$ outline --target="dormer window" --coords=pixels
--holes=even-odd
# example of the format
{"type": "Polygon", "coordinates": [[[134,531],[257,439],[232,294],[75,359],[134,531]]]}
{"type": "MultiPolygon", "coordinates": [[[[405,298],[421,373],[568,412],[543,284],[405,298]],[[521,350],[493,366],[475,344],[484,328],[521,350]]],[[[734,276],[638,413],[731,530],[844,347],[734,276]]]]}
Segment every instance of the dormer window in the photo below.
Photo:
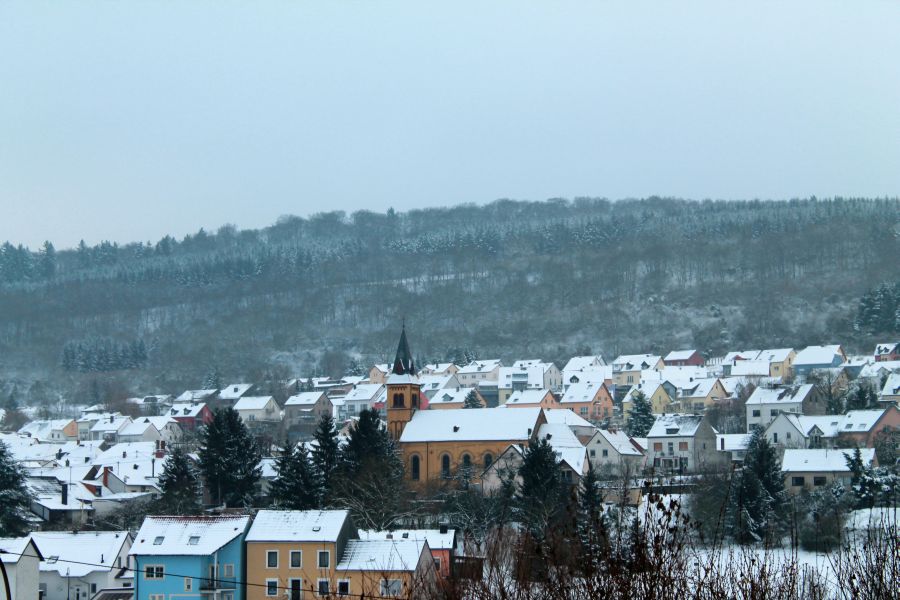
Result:
{"type": "Polygon", "coordinates": [[[195,545],[199,544],[200,536],[190,536],[190,537],[188,541],[188,545],[195,545]]]}
{"type": "Polygon", "coordinates": [[[152,544],[157,546],[160,545],[164,542],[164,536],[156,536],[152,544]]]}

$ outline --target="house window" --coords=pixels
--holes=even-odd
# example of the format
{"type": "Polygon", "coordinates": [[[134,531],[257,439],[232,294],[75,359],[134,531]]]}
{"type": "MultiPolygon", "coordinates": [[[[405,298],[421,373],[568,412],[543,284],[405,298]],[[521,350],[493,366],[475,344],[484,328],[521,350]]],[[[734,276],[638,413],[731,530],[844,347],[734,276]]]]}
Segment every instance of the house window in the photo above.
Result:
{"type": "Polygon", "coordinates": [[[777,432],[773,432],[773,443],[777,444],[778,442],[778,434],[777,432]]]}
{"type": "Polygon", "coordinates": [[[608,456],[608,449],[603,449],[602,452],[602,457],[607,458],[608,456]]]}
{"type": "Polygon", "coordinates": [[[588,408],[586,407],[582,407],[581,406],[580,411],[581,416],[586,416],[588,413],[588,408]]]}
{"type": "Polygon", "coordinates": [[[770,416],[773,417],[777,417],[780,411],[777,409],[773,409],[771,410],[770,411],[770,416]]]}
{"type": "Polygon", "coordinates": [[[633,377],[632,375],[628,375],[626,380],[628,384],[629,383],[633,383],[633,377]]]}
{"type": "Polygon", "coordinates": [[[158,536],[154,538],[153,545],[161,545],[164,541],[164,536],[158,536]]]}
{"type": "Polygon", "coordinates": [[[381,581],[381,591],[380,589],[381,596],[388,597],[400,597],[402,590],[402,581],[398,579],[385,579],[381,581]]]}
{"type": "Polygon", "coordinates": [[[330,551],[318,551],[318,568],[330,568],[330,551]]]}
{"type": "Polygon", "coordinates": [[[786,432],[786,439],[789,440],[791,439],[791,432],[786,432]]]}
{"type": "Polygon", "coordinates": [[[441,561],[440,557],[434,557],[433,559],[435,568],[437,572],[440,572],[441,568],[441,561]]]}
{"type": "Polygon", "coordinates": [[[185,577],[184,580],[184,591],[188,592],[192,591],[193,585],[193,581],[191,577],[185,577]]]}
{"type": "Polygon", "coordinates": [[[596,450],[594,449],[590,449],[589,454],[590,452],[590,457],[594,458],[596,455],[596,450]]]}
{"type": "Polygon", "coordinates": [[[190,536],[188,541],[188,545],[196,545],[199,543],[200,537],[201,536],[190,536]]]}
{"type": "Polygon", "coordinates": [[[147,565],[145,568],[145,579],[150,580],[158,580],[164,578],[164,567],[161,565],[147,565]]]}
{"type": "Polygon", "coordinates": [[[278,568],[278,550],[268,550],[267,553],[267,568],[278,568]]]}
{"type": "Polygon", "coordinates": [[[300,568],[302,565],[302,551],[298,550],[291,550],[290,553],[290,568],[300,568]]]}
{"type": "Polygon", "coordinates": [[[412,407],[414,408],[418,408],[419,406],[419,398],[418,394],[414,393],[412,395],[412,407]]]}
{"type": "Polygon", "coordinates": [[[683,442],[679,442],[679,451],[687,451],[688,449],[688,443],[685,441],[681,441],[683,442]]]}
{"type": "Polygon", "coordinates": [[[400,393],[395,393],[393,396],[392,406],[395,408],[403,408],[404,406],[403,395],[400,393]]]}
{"type": "Polygon", "coordinates": [[[329,589],[329,579],[319,579],[317,582],[317,589],[318,595],[323,596],[328,596],[330,592],[329,589]]]}
{"type": "Polygon", "coordinates": [[[813,485],[816,486],[825,486],[826,484],[826,477],[822,476],[815,476],[813,479],[813,485]]]}
{"type": "Polygon", "coordinates": [[[462,466],[464,470],[471,470],[472,463],[471,458],[471,456],[467,453],[466,453],[462,455],[462,466]]]}
{"type": "Polygon", "coordinates": [[[165,594],[150,594],[149,596],[149,600],[165,600],[165,594]]]}
{"type": "Polygon", "coordinates": [[[97,584],[95,583],[91,583],[90,586],[90,591],[91,595],[92,595],[96,594],[97,590],[97,584]]]}
{"type": "Polygon", "coordinates": [[[420,459],[418,455],[413,455],[410,460],[411,479],[417,482],[420,478],[420,459]]]}
{"type": "Polygon", "coordinates": [[[662,452],[662,443],[660,442],[655,442],[654,445],[654,451],[658,452],[662,452]]]}
{"type": "Polygon", "coordinates": [[[337,590],[338,596],[349,596],[350,592],[350,584],[349,580],[339,580],[337,583],[337,590]]]}
{"type": "Polygon", "coordinates": [[[446,479],[450,478],[450,458],[448,454],[444,454],[441,458],[441,476],[446,479]]]}
{"type": "Polygon", "coordinates": [[[805,480],[805,478],[801,476],[796,476],[791,478],[791,485],[794,487],[800,487],[804,486],[805,480]]]}
{"type": "Polygon", "coordinates": [[[296,578],[289,580],[290,592],[289,600],[301,600],[303,595],[302,584],[302,579],[296,578]]]}
{"type": "Polygon", "coordinates": [[[491,453],[486,453],[484,456],[483,460],[484,468],[486,469],[490,467],[493,463],[493,457],[491,453]]]}
{"type": "Polygon", "coordinates": [[[278,595],[278,579],[266,579],[266,596],[273,597],[278,595]]]}

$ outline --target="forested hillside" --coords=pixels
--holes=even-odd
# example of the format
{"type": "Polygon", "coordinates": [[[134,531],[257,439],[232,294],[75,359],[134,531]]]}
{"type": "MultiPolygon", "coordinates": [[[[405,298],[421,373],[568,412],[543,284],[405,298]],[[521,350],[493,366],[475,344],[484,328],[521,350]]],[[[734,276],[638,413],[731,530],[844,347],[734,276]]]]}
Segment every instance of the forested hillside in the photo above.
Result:
{"type": "Polygon", "coordinates": [[[174,391],[199,384],[214,369],[225,379],[243,379],[273,372],[303,375],[343,370],[386,360],[405,316],[415,351],[424,359],[460,359],[465,352],[482,357],[563,359],[588,349],[609,356],[628,351],[658,351],[694,346],[711,355],[732,347],[793,346],[834,341],[866,351],[876,338],[897,334],[897,301],[900,296],[900,202],[896,200],[839,199],[780,202],[698,202],[653,198],[639,201],[555,200],[540,203],[508,201],[397,213],[323,213],[308,218],[286,217],[264,230],[223,229],[150,243],[110,244],[56,251],[49,243],[37,251],[5,244],[0,252],[0,381],[30,387],[35,379],[54,389],[77,390],[101,377],[139,392],[174,391]]]}

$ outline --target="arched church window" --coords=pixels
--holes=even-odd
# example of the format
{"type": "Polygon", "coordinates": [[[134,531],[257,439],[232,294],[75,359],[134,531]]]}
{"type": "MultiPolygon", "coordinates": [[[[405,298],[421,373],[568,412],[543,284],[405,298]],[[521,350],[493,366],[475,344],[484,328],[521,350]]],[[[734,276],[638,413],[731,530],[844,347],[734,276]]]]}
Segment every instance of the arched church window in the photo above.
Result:
{"type": "Polygon", "coordinates": [[[417,393],[413,393],[412,396],[412,407],[415,408],[419,408],[419,397],[417,393]]]}
{"type": "Polygon", "coordinates": [[[450,457],[447,453],[441,456],[441,476],[446,479],[449,479],[451,475],[450,470],[450,457]]]}
{"type": "Polygon", "coordinates": [[[483,458],[483,462],[484,466],[485,469],[489,468],[493,463],[493,457],[491,453],[486,453],[483,458]]]}
{"type": "Polygon", "coordinates": [[[404,408],[404,402],[403,395],[404,394],[400,393],[393,394],[393,399],[392,406],[395,408],[404,408]]]}
{"type": "Polygon", "coordinates": [[[420,459],[418,455],[413,455],[411,458],[411,479],[417,481],[420,479],[420,459]]]}

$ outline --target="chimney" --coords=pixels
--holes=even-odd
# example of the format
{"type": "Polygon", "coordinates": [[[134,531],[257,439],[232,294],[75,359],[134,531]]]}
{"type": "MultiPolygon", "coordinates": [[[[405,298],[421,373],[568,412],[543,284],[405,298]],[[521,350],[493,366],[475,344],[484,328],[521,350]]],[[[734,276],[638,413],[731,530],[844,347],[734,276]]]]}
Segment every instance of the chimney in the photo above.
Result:
{"type": "Polygon", "coordinates": [[[108,477],[112,467],[106,466],[104,467],[103,468],[103,479],[102,477],[103,486],[108,487],[108,477]]]}
{"type": "Polygon", "coordinates": [[[725,440],[723,437],[720,441],[720,449],[723,450],[725,449],[725,440]]]}
{"type": "Polygon", "coordinates": [[[127,456],[127,451],[123,451],[122,454],[122,458],[126,458],[127,456]]]}
{"type": "Polygon", "coordinates": [[[441,524],[439,528],[439,532],[442,534],[444,534],[448,533],[448,526],[445,524],[441,524]]]}
{"type": "Polygon", "coordinates": [[[67,505],[68,503],[68,484],[66,483],[62,483],[61,498],[61,504],[63,505],[67,505]]]}
{"type": "Polygon", "coordinates": [[[109,422],[112,423],[114,422],[114,417],[115,416],[111,415],[109,417],[109,422]]]}

